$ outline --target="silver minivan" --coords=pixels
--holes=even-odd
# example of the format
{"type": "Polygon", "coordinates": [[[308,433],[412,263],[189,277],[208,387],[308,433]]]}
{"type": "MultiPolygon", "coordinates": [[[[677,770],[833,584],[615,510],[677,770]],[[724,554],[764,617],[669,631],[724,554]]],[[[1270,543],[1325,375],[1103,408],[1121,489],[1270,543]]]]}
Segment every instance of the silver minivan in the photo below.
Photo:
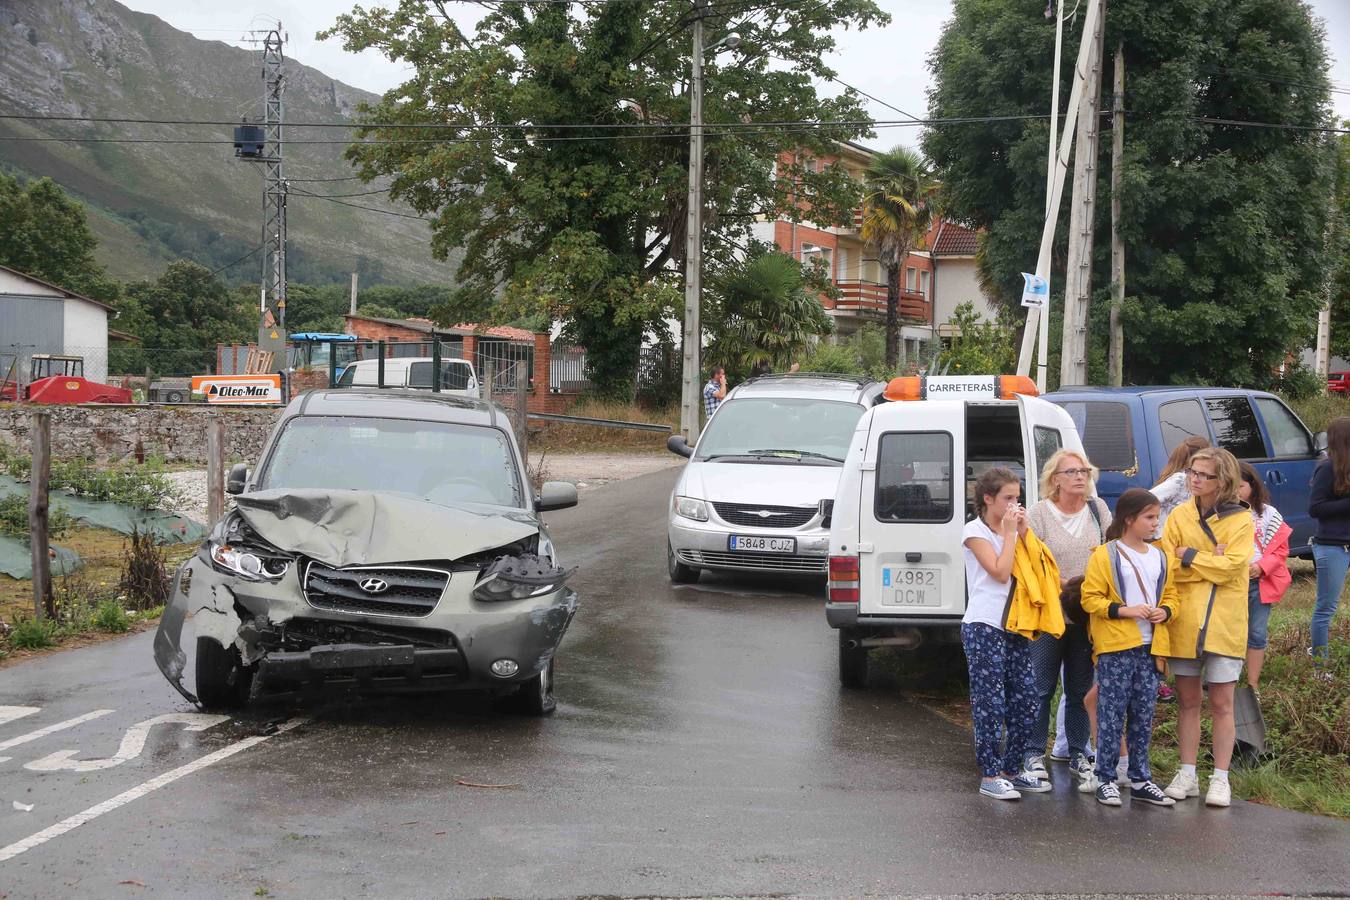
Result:
{"type": "Polygon", "coordinates": [[[859,418],[879,399],[884,385],[871,379],[831,374],[797,373],[756,377],[731,390],[692,449],[681,435],[672,436],[667,444],[673,452],[689,458],[672,493],[668,513],[668,571],[672,582],[696,582],[702,570],[751,571],[822,576],[827,572],[831,508],[844,458],[859,418]]]}

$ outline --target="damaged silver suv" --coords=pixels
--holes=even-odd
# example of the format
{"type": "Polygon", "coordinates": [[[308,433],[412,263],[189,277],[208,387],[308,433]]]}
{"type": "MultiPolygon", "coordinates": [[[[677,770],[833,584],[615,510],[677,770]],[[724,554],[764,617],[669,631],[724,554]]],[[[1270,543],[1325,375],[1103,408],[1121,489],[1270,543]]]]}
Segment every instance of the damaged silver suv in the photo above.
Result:
{"type": "Polygon", "coordinates": [[[476,689],[507,697],[524,712],[545,716],[553,711],[554,654],[579,604],[538,514],[576,505],[576,489],[564,482],[546,482],[535,496],[510,425],[497,407],[480,401],[414,391],[357,389],[310,391],[291,402],[266,442],[256,472],[237,465],[228,476],[227,491],[235,496],[235,508],[216,524],[200,551],[177,571],[154,645],[156,663],[176,689],[203,708],[241,707],[257,694],[344,684],[361,691],[476,689]],[[195,696],[181,683],[187,666],[182,632],[190,619],[195,640],[195,696]]]}

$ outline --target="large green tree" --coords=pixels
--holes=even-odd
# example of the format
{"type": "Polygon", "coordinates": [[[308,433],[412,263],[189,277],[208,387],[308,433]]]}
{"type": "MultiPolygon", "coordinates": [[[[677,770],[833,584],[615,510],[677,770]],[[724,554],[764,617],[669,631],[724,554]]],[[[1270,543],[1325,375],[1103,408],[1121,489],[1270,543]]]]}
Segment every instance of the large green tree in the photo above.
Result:
{"type": "MultiPolygon", "coordinates": [[[[1305,3],[1281,0],[1110,0],[1107,13],[1103,109],[1110,110],[1111,56],[1120,44],[1127,64],[1125,154],[1121,231],[1126,249],[1125,370],[1127,382],[1187,382],[1267,384],[1287,353],[1309,346],[1327,264],[1324,244],[1331,170],[1328,137],[1316,129],[1329,123],[1324,34],[1305,3]],[[1247,126],[1222,122],[1256,122],[1285,127],[1247,126]]],[[[1022,286],[1018,273],[1034,267],[1044,216],[1047,124],[1042,116],[1048,111],[1054,29],[1040,0],[958,0],[931,61],[935,81],[929,93],[932,117],[1008,115],[1008,121],[941,125],[928,130],[922,145],[943,178],[947,213],[987,232],[981,259],[986,279],[1011,306],[1022,286]]],[[[1093,343],[1105,348],[1105,298],[1109,284],[1109,204],[1110,140],[1104,129],[1095,169],[1098,178],[1094,254],[1093,343]]],[[[1052,288],[1060,296],[1068,215],[1062,213],[1052,288]]],[[[1074,57],[1082,22],[1066,27],[1066,60],[1074,57]]],[[[1061,97],[1067,97],[1072,64],[1066,61],[1061,97]]]]}
{"type": "MultiPolygon", "coordinates": [[[[1328,230],[1328,248],[1332,255],[1331,294],[1332,327],[1331,348],[1334,354],[1341,357],[1350,357],[1350,133],[1339,135],[1336,142],[1337,152],[1334,199],[1331,224],[1328,230]]],[[[1344,128],[1350,129],[1350,119],[1341,123],[1344,128]]]]}
{"type": "Polygon", "coordinates": [[[921,239],[932,220],[934,199],[939,187],[922,155],[912,150],[900,146],[873,158],[866,173],[861,238],[876,248],[879,259],[887,273],[886,342],[886,365],[893,368],[898,364],[900,337],[899,309],[901,265],[904,258],[921,239]]]}
{"type": "Polygon", "coordinates": [[[255,293],[245,299],[231,293],[208,269],[196,263],[181,260],[170,264],[159,279],[128,284],[120,305],[122,312],[118,326],[141,339],[138,346],[112,350],[109,371],[121,373],[139,373],[149,369],[160,375],[208,374],[214,370],[217,343],[242,343],[256,337],[255,293]]]}
{"type": "Polygon", "coordinates": [[[53,283],[70,291],[111,302],[117,297],[118,285],[107,277],[103,267],[93,258],[97,240],[88,226],[85,208],[48,177],[25,183],[0,172],[0,264],[53,283]]]}
{"type": "Polygon", "coordinates": [[[592,382],[605,394],[629,393],[642,336],[648,325],[677,309],[686,217],[691,17],[702,14],[709,44],[735,28],[743,39],[737,50],[706,57],[705,122],[707,126],[704,247],[711,269],[733,258],[758,215],[810,216],[815,221],[844,223],[858,200],[857,186],[841,167],[813,165],[839,141],[868,133],[864,125],[758,127],[748,123],[867,120],[853,92],[829,100],[818,96],[813,79],[833,75],[821,57],[835,46],[831,30],[888,21],[871,0],[774,4],[749,0],[725,0],[693,6],[684,0],[567,3],[550,0],[492,3],[472,34],[461,31],[437,0],[401,0],[393,9],[353,10],[323,36],[337,35],[350,51],[375,49],[411,68],[411,77],[366,112],[367,122],[438,126],[420,131],[370,125],[361,136],[389,143],[352,145],[347,154],[364,178],[389,177],[391,196],[432,218],[433,252],[442,259],[454,247],[465,248],[456,298],[434,312],[440,321],[520,318],[542,314],[565,322],[572,339],[587,347],[592,382]]]}

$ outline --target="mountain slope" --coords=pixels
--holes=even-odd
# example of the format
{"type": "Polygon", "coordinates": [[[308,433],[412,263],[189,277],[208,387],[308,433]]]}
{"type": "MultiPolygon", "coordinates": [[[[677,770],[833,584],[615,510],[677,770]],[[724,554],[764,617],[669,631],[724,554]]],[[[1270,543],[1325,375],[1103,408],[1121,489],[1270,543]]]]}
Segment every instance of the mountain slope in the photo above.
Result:
{"type": "MultiPolygon", "coordinates": [[[[137,278],[158,274],[168,260],[187,257],[214,267],[226,264],[260,245],[262,214],[261,168],[233,157],[231,126],[155,126],[0,119],[0,168],[28,177],[50,176],[89,205],[91,226],[101,238],[100,259],[116,277],[137,278]],[[10,139],[58,136],[145,139],[143,143],[74,143],[10,139]],[[223,143],[156,143],[165,138],[223,143]]],[[[112,0],[0,0],[0,113],[224,121],[261,117],[263,92],[261,53],[196,38],[151,15],[135,12],[112,0]]],[[[294,281],[341,280],[358,270],[366,281],[451,283],[456,260],[440,264],[431,258],[426,223],[300,195],[299,191],[345,196],[380,187],[346,179],[353,171],[340,157],[345,144],[287,144],[285,167],[294,187],[288,206],[288,271],[294,281]]],[[[350,118],[359,104],[376,97],[290,60],[286,61],[285,120],[292,122],[331,122],[350,118]]],[[[346,140],[347,130],[287,128],[286,141],[346,140]]],[[[256,280],[262,261],[256,255],[221,274],[234,280],[256,280]]],[[[379,194],[341,198],[346,203],[408,213],[379,194]]]]}

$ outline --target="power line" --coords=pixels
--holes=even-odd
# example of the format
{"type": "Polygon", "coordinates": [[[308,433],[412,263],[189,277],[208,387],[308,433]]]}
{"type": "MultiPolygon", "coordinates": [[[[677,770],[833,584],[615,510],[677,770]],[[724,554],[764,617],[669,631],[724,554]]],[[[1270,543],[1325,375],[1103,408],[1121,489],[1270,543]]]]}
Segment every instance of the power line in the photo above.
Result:
{"type": "Polygon", "coordinates": [[[403,218],[415,219],[423,221],[433,221],[433,219],[419,215],[405,213],[352,203],[339,199],[297,190],[290,194],[294,196],[322,199],[341,205],[361,210],[370,211],[403,218]]]}

